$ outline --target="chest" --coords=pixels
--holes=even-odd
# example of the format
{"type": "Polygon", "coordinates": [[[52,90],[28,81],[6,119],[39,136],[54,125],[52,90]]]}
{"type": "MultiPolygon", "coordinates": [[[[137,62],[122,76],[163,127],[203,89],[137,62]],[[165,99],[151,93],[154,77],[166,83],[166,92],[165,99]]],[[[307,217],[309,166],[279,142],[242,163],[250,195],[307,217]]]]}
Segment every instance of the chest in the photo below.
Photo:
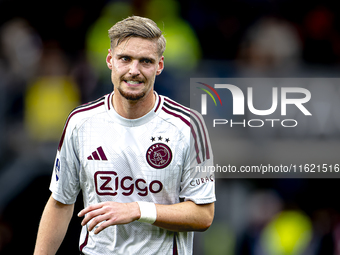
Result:
{"type": "Polygon", "coordinates": [[[78,135],[80,166],[81,170],[79,175],[84,183],[91,183],[95,186],[96,194],[106,196],[129,196],[133,194],[140,196],[146,196],[151,193],[156,194],[161,192],[165,186],[169,186],[174,180],[178,181],[181,177],[186,155],[184,140],[180,132],[170,125],[162,125],[159,123],[151,123],[136,127],[126,127],[108,122],[106,123],[89,123],[80,129],[78,135]]]}

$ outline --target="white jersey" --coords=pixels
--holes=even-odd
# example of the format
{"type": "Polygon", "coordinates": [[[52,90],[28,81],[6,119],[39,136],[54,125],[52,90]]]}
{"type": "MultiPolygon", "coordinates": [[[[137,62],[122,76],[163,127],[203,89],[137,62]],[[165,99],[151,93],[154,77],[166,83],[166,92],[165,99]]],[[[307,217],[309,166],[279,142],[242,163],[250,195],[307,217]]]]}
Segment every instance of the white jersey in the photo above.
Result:
{"type": "MultiPolygon", "coordinates": [[[[117,114],[112,105],[113,92],[95,101],[77,108],[72,111],[67,119],[59,145],[50,186],[54,199],[65,204],[75,203],[78,193],[82,190],[84,202],[84,207],[106,201],[113,201],[125,203],[136,201],[144,201],[162,204],[173,204],[189,200],[199,204],[211,203],[215,201],[214,178],[211,174],[196,172],[196,166],[206,166],[213,165],[213,157],[208,135],[202,117],[197,113],[165,97],[156,94],[157,99],[154,107],[149,113],[138,119],[126,119],[117,114]]],[[[111,254],[192,254],[193,246],[193,232],[173,232],[145,223],[135,221],[129,224],[110,226],[97,235],[87,230],[87,225],[82,228],[79,244],[81,253],[102,255],[111,254]]]]}

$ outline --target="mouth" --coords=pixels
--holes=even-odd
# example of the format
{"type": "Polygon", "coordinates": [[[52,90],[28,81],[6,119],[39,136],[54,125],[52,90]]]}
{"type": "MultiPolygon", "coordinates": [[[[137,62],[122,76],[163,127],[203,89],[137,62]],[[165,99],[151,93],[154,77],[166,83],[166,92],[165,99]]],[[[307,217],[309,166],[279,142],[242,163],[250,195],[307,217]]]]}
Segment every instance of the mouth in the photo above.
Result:
{"type": "Polygon", "coordinates": [[[128,80],[124,80],[124,81],[128,86],[132,87],[136,87],[144,83],[141,81],[128,80]]]}

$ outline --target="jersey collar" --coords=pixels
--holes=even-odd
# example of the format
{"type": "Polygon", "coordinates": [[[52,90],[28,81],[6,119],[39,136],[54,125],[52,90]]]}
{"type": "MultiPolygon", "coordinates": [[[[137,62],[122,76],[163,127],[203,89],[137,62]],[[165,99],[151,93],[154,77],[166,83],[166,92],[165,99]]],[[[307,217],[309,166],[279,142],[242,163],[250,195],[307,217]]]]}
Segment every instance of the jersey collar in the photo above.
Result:
{"type": "Polygon", "coordinates": [[[162,97],[157,94],[157,92],[153,91],[156,96],[156,101],[154,106],[153,109],[143,116],[139,118],[135,119],[128,119],[123,117],[116,112],[112,104],[112,98],[114,94],[114,92],[111,93],[107,95],[106,96],[105,105],[106,103],[106,109],[111,118],[113,118],[115,122],[121,125],[130,127],[139,126],[144,124],[148,122],[156,116],[157,116],[160,111],[162,103],[163,103],[162,97]]]}

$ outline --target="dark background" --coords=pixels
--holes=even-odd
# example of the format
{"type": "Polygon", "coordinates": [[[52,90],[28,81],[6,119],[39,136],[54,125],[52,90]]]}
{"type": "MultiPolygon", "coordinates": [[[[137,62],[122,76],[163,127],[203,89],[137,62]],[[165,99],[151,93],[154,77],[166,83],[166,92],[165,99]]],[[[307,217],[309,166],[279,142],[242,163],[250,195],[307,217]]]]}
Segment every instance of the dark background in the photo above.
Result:
{"type": "MultiPolygon", "coordinates": [[[[62,99],[70,107],[63,110],[59,104],[48,116],[62,125],[74,104],[89,102],[113,90],[108,73],[103,67],[109,42],[106,34],[95,34],[104,27],[104,33],[117,21],[133,14],[150,17],[158,22],[164,21],[165,35],[169,43],[165,57],[165,70],[156,82],[156,90],[186,105],[190,105],[188,85],[191,77],[338,77],[340,58],[339,2],[333,1],[249,0],[215,1],[109,1],[100,0],[88,2],[72,0],[64,1],[46,1],[0,0],[0,208],[0,254],[28,254],[33,252],[40,217],[50,193],[48,189],[56,150],[62,127],[40,129],[41,125],[29,113],[39,114],[28,100],[39,78],[69,77],[77,94],[76,99],[62,99]],[[100,53],[104,39],[108,41],[104,53],[100,53]],[[185,39],[172,47],[177,36],[185,39]],[[64,113],[62,119],[55,117],[60,112],[64,113]],[[99,56],[103,56],[101,65],[98,61],[99,56]]],[[[310,225],[307,229],[310,237],[297,253],[289,251],[284,254],[340,254],[338,244],[340,236],[338,192],[339,179],[217,179],[217,198],[215,224],[204,234],[198,234],[195,243],[195,254],[244,254],[271,255],[261,240],[264,229],[282,212],[291,211],[298,212],[306,218],[310,225]]],[[[80,219],[74,218],[58,254],[77,254],[80,225],[80,219]]],[[[295,136],[292,139],[328,142],[339,141],[339,129],[331,132],[321,132],[306,136],[295,136]]],[[[82,209],[81,196],[76,205],[75,215],[82,209]]],[[[239,136],[247,136],[249,131],[241,131],[239,136]]],[[[43,94],[37,93],[37,103],[43,94]]],[[[290,139],[279,135],[278,139],[290,139]]]]}

